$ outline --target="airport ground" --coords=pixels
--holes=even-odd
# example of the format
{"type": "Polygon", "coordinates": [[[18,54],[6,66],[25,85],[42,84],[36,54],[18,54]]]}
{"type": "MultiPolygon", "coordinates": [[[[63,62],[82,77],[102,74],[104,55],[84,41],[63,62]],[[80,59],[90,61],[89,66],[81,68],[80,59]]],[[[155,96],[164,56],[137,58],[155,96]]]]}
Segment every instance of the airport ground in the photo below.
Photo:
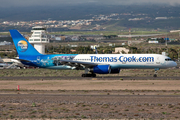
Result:
{"type": "Polygon", "coordinates": [[[150,75],[153,74],[153,70],[122,70],[120,75],[100,75],[96,78],[82,78],[78,76],[84,71],[61,71],[41,69],[29,69],[25,70],[1,70],[0,75],[0,119],[103,119],[129,119],[133,118],[138,119],[180,119],[180,84],[179,69],[170,69],[160,70],[156,79],[150,75]],[[20,90],[16,90],[19,84],[20,90]]]}

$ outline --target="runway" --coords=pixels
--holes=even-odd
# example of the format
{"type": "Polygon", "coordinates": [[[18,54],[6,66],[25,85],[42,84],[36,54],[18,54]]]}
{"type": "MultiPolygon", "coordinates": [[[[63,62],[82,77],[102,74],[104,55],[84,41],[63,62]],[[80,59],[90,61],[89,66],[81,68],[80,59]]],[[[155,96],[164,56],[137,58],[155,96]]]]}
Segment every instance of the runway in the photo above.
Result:
{"type": "Polygon", "coordinates": [[[44,76],[46,77],[42,76],[24,77],[20,76],[22,77],[0,77],[0,80],[180,80],[180,77],[172,76],[156,77],[139,77],[123,76],[106,76],[90,77],[83,77],[75,76],[77,77],[72,76],[68,77],[60,76],[44,76]]]}
{"type": "Polygon", "coordinates": [[[75,94],[77,95],[71,94],[52,94],[54,93],[48,94],[40,94],[34,93],[36,94],[0,94],[2,98],[3,97],[10,97],[8,96],[21,98],[36,97],[41,97],[39,96],[44,97],[96,97],[96,98],[100,97],[104,97],[108,98],[109,96],[109,98],[113,97],[120,98],[127,98],[131,99],[136,98],[148,98],[146,99],[151,98],[175,98],[180,100],[180,95],[142,95],[144,94],[140,95],[116,95],[112,94],[111,96],[111,94],[107,95],[100,95],[94,94],[96,95],[88,94],[75,94]]]}

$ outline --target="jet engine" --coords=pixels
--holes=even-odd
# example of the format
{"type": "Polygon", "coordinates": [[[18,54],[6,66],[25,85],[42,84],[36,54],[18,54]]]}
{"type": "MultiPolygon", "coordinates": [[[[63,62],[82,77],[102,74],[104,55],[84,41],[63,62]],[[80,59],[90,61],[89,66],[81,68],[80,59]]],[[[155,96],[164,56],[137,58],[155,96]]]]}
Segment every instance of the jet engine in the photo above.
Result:
{"type": "Polygon", "coordinates": [[[111,69],[109,65],[96,65],[98,66],[94,66],[90,71],[91,72],[101,74],[107,74],[111,73],[111,69]]]}
{"type": "Polygon", "coordinates": [[[111,69],[110,75],[111,74],[119,74],[120,73],[120,69],[111,69]]]}

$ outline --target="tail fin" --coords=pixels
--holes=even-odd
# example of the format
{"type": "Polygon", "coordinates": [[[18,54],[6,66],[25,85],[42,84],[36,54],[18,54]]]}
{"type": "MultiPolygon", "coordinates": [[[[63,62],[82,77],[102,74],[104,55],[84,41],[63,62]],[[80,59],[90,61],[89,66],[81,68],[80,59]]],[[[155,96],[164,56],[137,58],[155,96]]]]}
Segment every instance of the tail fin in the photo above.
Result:
{"type": "Polygon", "coordinates": [[[23,56],[34,55],[41,55],[27,40],[16,30],[9,30],[15,46],[18,53],[19,57],[23,56]]]}

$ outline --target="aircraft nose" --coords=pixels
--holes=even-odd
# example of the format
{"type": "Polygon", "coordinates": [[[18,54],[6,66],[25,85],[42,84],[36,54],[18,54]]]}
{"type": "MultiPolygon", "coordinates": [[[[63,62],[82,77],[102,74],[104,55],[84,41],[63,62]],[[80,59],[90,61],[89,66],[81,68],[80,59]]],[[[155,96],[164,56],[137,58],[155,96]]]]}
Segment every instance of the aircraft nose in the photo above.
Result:
{"type": "Polygon", "coordinates": [[[175,62],[173,62],[173,67],[176,67],[177,65],[177,63],[175,62]]]}

